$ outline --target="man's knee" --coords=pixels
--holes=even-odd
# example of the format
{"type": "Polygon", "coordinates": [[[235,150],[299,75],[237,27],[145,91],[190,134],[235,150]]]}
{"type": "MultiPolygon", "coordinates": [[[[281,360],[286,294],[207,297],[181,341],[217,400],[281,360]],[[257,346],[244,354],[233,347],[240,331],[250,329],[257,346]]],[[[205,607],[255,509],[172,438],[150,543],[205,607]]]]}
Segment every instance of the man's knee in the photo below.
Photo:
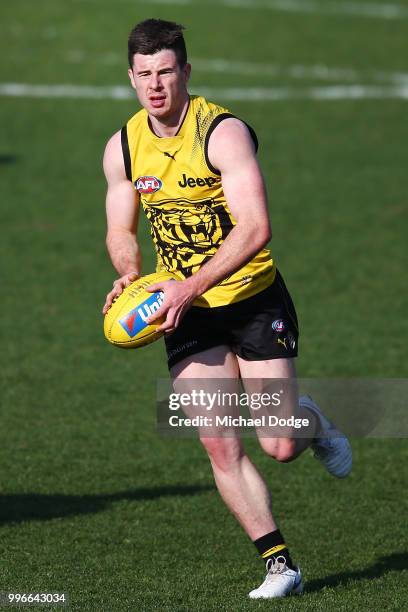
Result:
{"type": "Polygon", "coordinates": [[[265,453],[277,460],[277,461],[285,463],[285,462],[289,462],[295,458],[296,440],[291,438],[276,438],[272,439],[266,438],[260,438],[260,442],[261,446],[265,453]]]}
{"type": "Polygon", "coordinates": [[[244,453],[242,445],[239,440],[232,438],[222,438],[224,437],[208,438],[200,438],[200,440],[207,452],[212,464],[219,469],[223,471],[227,471],[235,467],[244,453]]]}

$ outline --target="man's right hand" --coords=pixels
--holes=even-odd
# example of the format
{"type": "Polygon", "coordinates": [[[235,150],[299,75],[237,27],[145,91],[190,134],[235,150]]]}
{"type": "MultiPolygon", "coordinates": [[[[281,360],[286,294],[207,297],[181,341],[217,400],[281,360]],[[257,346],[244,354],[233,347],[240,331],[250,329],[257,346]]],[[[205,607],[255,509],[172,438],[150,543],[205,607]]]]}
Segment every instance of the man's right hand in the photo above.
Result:
{"type": "Polygon", "coordinates": [[[113,285],[113,289],[107,294],[105,303],[102,310],[102,314],[104,315],[107,313],[113,302],[123,291],[127,287],[133,282],[141,276],[135,272],[131,272],[114,281],[113,285]]]}

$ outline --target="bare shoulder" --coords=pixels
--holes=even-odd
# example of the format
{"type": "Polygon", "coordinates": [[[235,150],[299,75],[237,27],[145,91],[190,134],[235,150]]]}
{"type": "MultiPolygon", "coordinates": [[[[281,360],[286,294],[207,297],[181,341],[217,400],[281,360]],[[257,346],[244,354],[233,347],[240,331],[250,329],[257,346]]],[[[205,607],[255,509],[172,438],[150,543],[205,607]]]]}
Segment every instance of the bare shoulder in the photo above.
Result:
{"type": "Polygon", "coordinates": [[[126,175],[123,157],[121,137],[121,129],[109,139],[106,145],[103,158],[103,167],[105,175],[108,181],[111,179],[126,179],[126,175]]]}
{"type": "Polygon", "coordinates": [[[252,136],[248,128],[244,122],[234,117],[230,117],[225,119],[219,123],[211,135],[208,145],[208,153],[209,159],[212,165],[220,170],[227,164],[235,163],[241,160],[255,157],[256,153],[254,141],[252,136]]]}
{"type": "Polygon", "coordinates": [[[247,125],[239,119],[234,117],[227,117],[221,121],[214,130],[210,138],[220,142],[225,141],[230,142],[232,138],[240,140],[248,140],[248,142],[253,142],[247,125]]]}

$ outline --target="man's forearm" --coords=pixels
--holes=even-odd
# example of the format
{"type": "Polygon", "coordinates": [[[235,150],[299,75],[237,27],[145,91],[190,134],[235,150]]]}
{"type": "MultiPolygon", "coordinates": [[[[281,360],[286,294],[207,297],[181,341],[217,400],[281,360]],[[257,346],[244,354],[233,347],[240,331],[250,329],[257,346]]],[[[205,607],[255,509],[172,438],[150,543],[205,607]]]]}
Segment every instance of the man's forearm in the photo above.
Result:
{"type": "Polygon", "coordinates": [[[270,228],[250,228],[242,224],[237,224],[231,231],[214,256],[197,272],[184,282],[191,285],[193,291],[197,296],[201,295],[241,268],[253,258],[267,243],[271,237],[270,228]]]}
{"type": "Polygon", "coordinates": [[[139,276],[141,273],[141,254],[134,234],[130,232],[116,230],[108,232],[106,240],[107,248],[113,265],[119,274],[123,276],[132,272],[136,272],[139,276]]]}

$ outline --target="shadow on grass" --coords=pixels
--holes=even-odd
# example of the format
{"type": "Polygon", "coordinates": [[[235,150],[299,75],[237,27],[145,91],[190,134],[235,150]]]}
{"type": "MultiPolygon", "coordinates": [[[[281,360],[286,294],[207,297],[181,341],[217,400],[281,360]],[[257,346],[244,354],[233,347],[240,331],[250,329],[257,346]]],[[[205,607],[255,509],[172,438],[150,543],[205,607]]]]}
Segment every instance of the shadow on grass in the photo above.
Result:
{"type": "Polygon", "coordinates": [[[408,552],[400,552],[380,557],[373,565],[357,570],[335,574],[319,579],[308,581],[305,585],[305,593],[310,593],[320,591],[326,587],[333,587],[346,586],[349,582],[358,580],[373,579],[379,578],[391,571],[402,571],[408,569],[408,552]]]}
{"type": "Polygon", "coordinates": [[[62,518],[76,515],[97,513],[108,509],[113,502],[125,500],[132,501],[141,501],[152,500],[170,496],[190,496],[214,490],[214,485],[190,486],[149,487],[103,495],[69,495],[57,494],[53,495],[28,493],[0,495],[0,525],[36,520],[48,520],[56,518],[62,518]]]}
{"type": "Polygon", "coordinates": [[[9,165],[17,162],[18,161],[18,157],[14,155],[4,154],[0,154],[0,164],[9,165]]]}

